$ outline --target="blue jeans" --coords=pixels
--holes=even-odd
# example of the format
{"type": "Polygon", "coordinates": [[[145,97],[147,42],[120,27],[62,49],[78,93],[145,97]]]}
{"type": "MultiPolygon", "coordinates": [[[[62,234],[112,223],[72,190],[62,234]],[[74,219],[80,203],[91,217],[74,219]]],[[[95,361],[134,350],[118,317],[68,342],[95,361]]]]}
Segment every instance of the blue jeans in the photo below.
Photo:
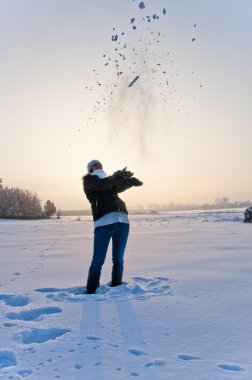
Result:
{"type": "Polygon", "coordinates": [[[119,269],[123,270],[124,258],[124,253],[126,246],[129,233],[129,224],[117,222],[112,224],[96,227],[94,231],[94,245],[93,256],[89,271],[92,273],[100,274],[103,265],[105,261],[106,256],[110,240],[112,239],[112,259],[113,265],[119,269]]]}

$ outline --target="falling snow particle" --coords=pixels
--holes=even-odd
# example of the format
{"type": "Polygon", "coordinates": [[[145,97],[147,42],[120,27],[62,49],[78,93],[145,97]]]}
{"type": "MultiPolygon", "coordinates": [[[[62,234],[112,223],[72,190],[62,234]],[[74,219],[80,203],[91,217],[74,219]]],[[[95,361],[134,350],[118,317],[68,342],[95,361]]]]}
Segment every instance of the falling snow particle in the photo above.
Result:
{"type": "Polygon", "coordinates": [[[118,35],[113,35],[111,39],[113,39],[111,40],[116,42],[118,38],[118,35]]]}
{"type": "Polygon", "coordinates": [[[140,9],[144,9],[145,7],[145,5],[143,1],[139,3],[139,7],[140,9]]]}
{"type": "Polygon", "coordinates": [[[131,20],[131,24],[134,23],[135,19],[136,18],[132,18],[131,20]]]}
{"type": "Polygon", "coordinates": [[[139,75],[137,76],[133,79],[133,81],[127,86],[130,87],[139,79],[139,75]]]}
{"type": "Polygon", "coordinates": [[[163,13],[165,16],[166,12],[166,9],[164,7],[163,9],[163,13]]]}
{"type": "Polygon", "coordinates": [[[195,38],[192,38],[192,42],[196,41],[195,40],[195,38]]]}

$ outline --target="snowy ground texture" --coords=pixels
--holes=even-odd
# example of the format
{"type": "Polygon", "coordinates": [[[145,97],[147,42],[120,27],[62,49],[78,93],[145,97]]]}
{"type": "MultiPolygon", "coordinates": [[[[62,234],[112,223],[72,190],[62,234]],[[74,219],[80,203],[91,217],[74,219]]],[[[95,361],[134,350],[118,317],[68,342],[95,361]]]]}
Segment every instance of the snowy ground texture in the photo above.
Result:
{"type": "Polygon", "coordinates": [[[252,379],[252,304],[251,300],[252,284],[252,224],[243,223],[243,213],[239,211],[200,212],[150,216],[131,216],[131,232],[126,254],[124,285],[111,289],[106,285],[110,279],[111,265],[111,254],[110,250],[103,270],[100,290],[94,295],[82,295],[92,252],[93,224],[89,217],[42,221],[0,221],[1,249],[0,305],[1,309],[0,379],[50,380],[54,379],[69,380],[147,379],[156,380],[239,380],[252,379]]]}

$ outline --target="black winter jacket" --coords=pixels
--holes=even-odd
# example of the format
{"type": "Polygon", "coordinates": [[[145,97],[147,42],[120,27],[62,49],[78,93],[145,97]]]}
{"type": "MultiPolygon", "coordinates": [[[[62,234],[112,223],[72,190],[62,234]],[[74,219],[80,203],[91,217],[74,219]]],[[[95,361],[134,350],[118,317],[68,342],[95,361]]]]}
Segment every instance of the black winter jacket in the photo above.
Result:
{"type": "Polygon", "coordinates": [[[120,180],[115,179],[113,175],[102,179],[95,175],[88,174],[83,177],[83,188],[86,195],[91,205],[94,222],[106,214],[112,212],[116,211],[120,211],[128,214],[125,203],[118,197],[118,193],[124,191],[132,186],[126,179],[120,180]]]}

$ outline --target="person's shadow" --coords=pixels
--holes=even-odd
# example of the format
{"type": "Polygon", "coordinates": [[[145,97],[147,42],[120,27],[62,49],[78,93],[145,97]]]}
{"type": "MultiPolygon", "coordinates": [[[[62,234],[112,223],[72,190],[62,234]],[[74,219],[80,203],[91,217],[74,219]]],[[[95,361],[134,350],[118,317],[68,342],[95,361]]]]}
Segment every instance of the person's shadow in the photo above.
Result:
{"type": "Polygon", "coordinates": [[[100,305],[100,302],[95,301],[91,301],[85,300],[83,305],[82,318],[80,322],[79,337],[78,336],[79,343],[78,341],[79,349],[77,358],[78,364],[76,364],[82,367],[78,370],[76,370],[76,380],[85,379],[91,379],[88,374],[94,373],[95,368],[95,378],[101,380],[105,380],[106,374],[104,374],[103,370],[101,352],[102,339],[101,334],[100,305]]]}

